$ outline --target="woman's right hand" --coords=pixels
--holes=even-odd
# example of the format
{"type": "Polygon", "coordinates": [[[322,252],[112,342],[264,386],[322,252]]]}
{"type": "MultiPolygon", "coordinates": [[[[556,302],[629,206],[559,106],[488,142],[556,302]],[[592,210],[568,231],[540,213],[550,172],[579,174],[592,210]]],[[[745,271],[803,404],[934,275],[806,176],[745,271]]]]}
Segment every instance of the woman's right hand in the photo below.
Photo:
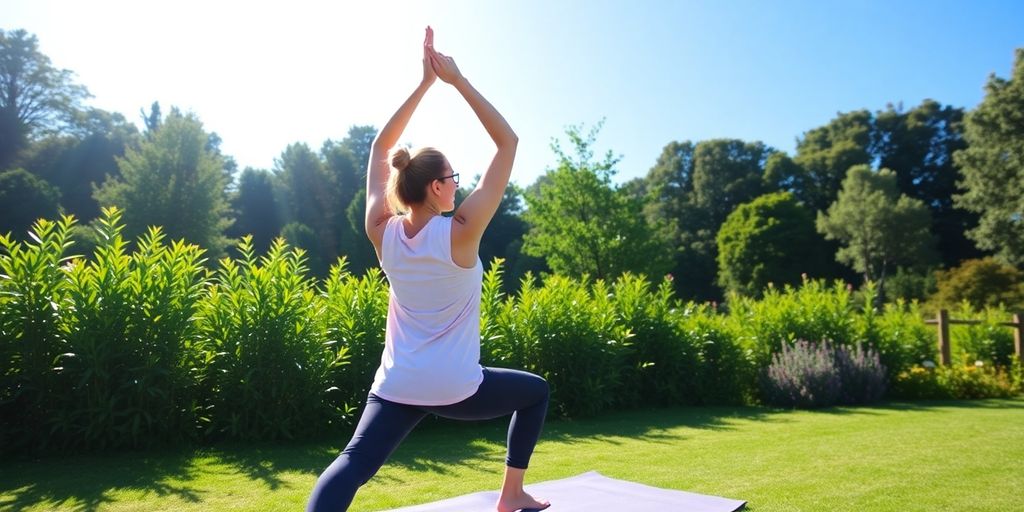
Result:
{"type": "Polygon", "coordinates": [[[433,52],[433,29],[429,26],[427,27],[423,46],[423,74],[422,83],[428,86],[433,84],[437,77],[431,61],[431,55],[433,52]]]}
{"type": "Polygon", "coordinates": [[[430,58],[433,69],[437,76],[446,83],[453,84],[463,77],[455,62],[452,58],[436,51],[433,47],[432,42],[432,29],[429,34],[431,43],[427,50],[430,55],[430,58]]]}

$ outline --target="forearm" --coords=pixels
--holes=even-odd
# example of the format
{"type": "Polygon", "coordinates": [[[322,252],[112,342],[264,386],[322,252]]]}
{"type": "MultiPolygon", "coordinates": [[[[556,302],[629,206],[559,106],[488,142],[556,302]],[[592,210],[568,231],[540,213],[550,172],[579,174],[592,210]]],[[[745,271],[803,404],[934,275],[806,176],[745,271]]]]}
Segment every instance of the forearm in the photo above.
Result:
{"type": "Polygon", "coordinates": [[[430,85],[429,83],[421,82],[409,97],[393,115],[378,134],[373,144],[375,149],[382,151],[387,151],[397,144],[411,117],[430,85]]]}
{"type": "Polygon", "coordinates": [[[498,148],[514,148],[518,141],[518,137],[504,118],[469,82],[465,77],[460,77],[453,85],[468,103],[498,148]]]}

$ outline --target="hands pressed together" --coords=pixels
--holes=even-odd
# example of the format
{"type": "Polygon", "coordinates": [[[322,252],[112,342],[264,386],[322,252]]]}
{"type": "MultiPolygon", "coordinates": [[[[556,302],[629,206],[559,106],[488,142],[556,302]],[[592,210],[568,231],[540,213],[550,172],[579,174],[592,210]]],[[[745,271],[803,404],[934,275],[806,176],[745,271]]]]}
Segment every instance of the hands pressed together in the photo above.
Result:
{"type": "Polygon", "coordinates": [[[453,84],[463,77],[452,57],[443,54],[435,50],[433,44],[433,30],[429,25],[426,29],[426,33],[423,45],[423,82],[428,85],[432,84],[437,77],[446,83],[453,84]]]}

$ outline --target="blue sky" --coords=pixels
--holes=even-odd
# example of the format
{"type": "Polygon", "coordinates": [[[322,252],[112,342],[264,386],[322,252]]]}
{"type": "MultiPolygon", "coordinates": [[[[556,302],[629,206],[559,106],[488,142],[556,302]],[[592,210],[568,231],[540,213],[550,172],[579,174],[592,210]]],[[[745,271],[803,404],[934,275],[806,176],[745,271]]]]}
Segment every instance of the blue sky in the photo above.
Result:
{"type": "MultiPolygon", "coordinates": [[[[289,143],[305,142],[315,149],[327,138],[341,139],[351,124],[382,125],[417,84],[423,26],[435,27],[437,48],[454,57],[465,75],[506,117],[521,138],[513,180],[527,186],[555,162],[548,144],[568,125],[606,120],[597,148],[621,154],[618,182],[646,174],[667,142],[727,137],[760,141],[791,154],[801,133],[828,122],[837,113],[863,108],[878,110],[893,102],[911,108],[927,98],[969,109],[979,104],[988,75],[1009,76],[1015,48],[1024,47],[1024,2],[1016,1],[673,1],[491,1],[355,2],[109,1],[3,0],[2,29],[24,28],[38,36],[41,48],[58,67],[70,69],[93,94],[90,105],[119,112],[139,124],[139,110],[156,101],[194,112],[223,139],[222,149],[244,167],[268,168],[289,143]]],[[[470,110],[450,87],[434,86],[402,139],[413,145],[434,145],[447,153],[455,169],[469,176],[485,169],[493,148],[470,110]]]]}

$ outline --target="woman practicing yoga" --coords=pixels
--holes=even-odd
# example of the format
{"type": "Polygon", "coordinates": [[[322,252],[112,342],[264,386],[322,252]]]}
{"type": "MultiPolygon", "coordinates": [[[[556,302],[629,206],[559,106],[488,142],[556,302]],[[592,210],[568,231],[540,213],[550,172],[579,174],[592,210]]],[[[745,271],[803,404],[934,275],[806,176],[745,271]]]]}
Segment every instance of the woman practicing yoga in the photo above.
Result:
{"type": "Polygon", "coordinates": [[[548,385],[541,377],[521,371],[480,367],[479,325],[483,268],[478,255],[481,236],[495,213],[509,180],[519,138],[497,111],[462,75],[452,58],[433,50],[433,32],[428,26],[423,49],[423,77],[421,83],[384,126],[373,143],[368,165],[365,228],[391,286],[384,349],[362,416],[345,451],[318,477],[306,512],[345,511],[359,487],[370,479],[417,423],[429,414],[461,420],[490,419],[512,414],[507,441],[506,469],[496,510],[500,512],[548,508],[549,502],[534,499],[523,490],[524,474],[543,425],[548,404],[548,385]],[[497,146],[492,162],[477,185],[450,218],[440,214],[452,211],[459,179],[442,153],[429,147],[411,153],[405,148],[394,148],[422,97],[438,77],[461,93],[497,146]]]}

